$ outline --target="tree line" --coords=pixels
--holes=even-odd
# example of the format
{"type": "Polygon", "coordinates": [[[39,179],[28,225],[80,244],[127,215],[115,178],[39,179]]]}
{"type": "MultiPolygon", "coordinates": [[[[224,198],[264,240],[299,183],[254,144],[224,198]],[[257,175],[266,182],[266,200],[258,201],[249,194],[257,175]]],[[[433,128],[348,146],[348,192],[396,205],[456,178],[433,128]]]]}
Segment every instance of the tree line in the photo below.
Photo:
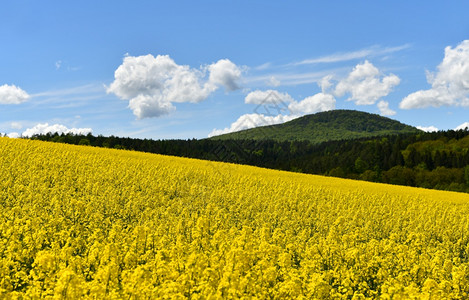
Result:
{"type": "Polygon", "coordinates": [[[186,140],[159,140],[128,138],[112,136],[107,137],[101,136],[48,133],[44,135],[35,135],[32,139],[70,144],[132,150],[168,155],[244,164],[275,169],[331,176],[385,183],[464,192],[469,192],[469,130],[453,130],[428,133],[390,135],[378,137],[324,142],[317,144],[307,141],[235,140],[192,139],[186,140]]]}

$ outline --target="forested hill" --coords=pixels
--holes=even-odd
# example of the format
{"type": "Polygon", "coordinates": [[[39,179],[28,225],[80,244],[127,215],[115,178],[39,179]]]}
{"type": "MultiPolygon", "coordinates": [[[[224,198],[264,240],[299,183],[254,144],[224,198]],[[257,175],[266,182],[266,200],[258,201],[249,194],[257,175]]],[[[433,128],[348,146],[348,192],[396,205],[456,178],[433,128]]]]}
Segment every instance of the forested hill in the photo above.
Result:
{"type": "Polygon", "coordinates": [[[216,140],[226,140],[230,139],[241,140],[264,140],[287,141],[308,141],[314,143],[319,143],[328,141],[352,139],[381,136],[395,134],[416,133],[420,131],[416,128],[382,116],[354,110],[333,110],[304,116],[281,124],[259,127],[217,136],[210,138],[216,140]]]}

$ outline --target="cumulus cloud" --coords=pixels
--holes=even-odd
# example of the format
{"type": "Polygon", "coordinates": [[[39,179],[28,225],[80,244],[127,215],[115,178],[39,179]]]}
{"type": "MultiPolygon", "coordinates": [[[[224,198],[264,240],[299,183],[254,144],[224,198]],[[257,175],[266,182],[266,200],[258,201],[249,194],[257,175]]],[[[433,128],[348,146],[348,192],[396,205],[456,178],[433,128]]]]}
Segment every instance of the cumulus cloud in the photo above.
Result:
{"type": "Polygon", "coordinates": [[[416,126],[416,128],[426,132],[434,132],[438,131],[438,127],[437,129],[435,126],[430,126],[426,127],[422,126],[416,126]]]}
{"type": "Polygon", "coordinates": [[[157,117],[167,114],[175,110],[175,108],[170,101],[165,101],[160,97],[148,95],[139,95],[129,100],[129,107],[138,118],[139,119],[157,117]]]}
{"type": "Polygon", "coordinates": [[[215,129],[210,132],[209,137],[215,136],[228,133],[239,131],[256,127],[262,126],[273,125],[283,123],[291,120],[299,116],[285,115],[280,114],[276,116],[266,116],[262,114],[258,114],[252,113],[254,114],[246,114],[241,116],[233,123],[232,123],[230,127],[223,129],[215,129]]]}
{"type": "Polygon", "coordinates": [[[168,55],[159,55],[156,57],[150,55],[136,57],[130,56],[125,57],[123,63],[119,66],[115,72],[115,79],[107,89],[107,93],[113,93],[120,98],[128,100],[141,95],[157,97],[161,98],[161,102],[197,102],[205,98],[210,91],[200,85],[197,70],[193,70],[186,66],[177,65],[168,55]]]}
{"type": "Polygon", "coordinates": [[[213,88],[217,88],[214,86],[219,85],[224,86],[227,91],[233,91],[240,88],[238,83],[241,78],[241,69],[229,60],[227,59],[222,59],[217,62],[208,66],[208,69],[210,73],[209,80],[209,84],[213,85],[213,88]]]}
{"type": "Polygon", "coordinates": [[[12,132],[6,135],[10,138],[19,138],[20,136],[20,134],[16,132],[12,132]]]}
{"type": "Polygon", "coordinates": [[[425,108],[431,106],[436,107],[457,105],[456,99],[446,92],[440,89],[431,89],[429,90],[421,90],[413,93],[407,96],[403,99],[399,105],[400,109],[404,109],[425,108]]]}
{"type": "Polygon", "coordinates": [[[469,122],[466,122],[456,127],[455,130],[466,130],[464,129],[469,128],[469,122]]]}
{"type": "Polygon", "coordinates": [[[431,85],[431,89],[425,90],[420,90],[409,95],[402,100],[399,108],[406,109],[447,106],[469,106],[469,40],[465,40],[455,48],[445,47],[445,55],[443,61],[438,65],[436,73],[427,73],[427,81],[431,85]]]}
{"type": "Polygon", "coordinates": [[[296,115],[301,115],[308,114],[325,111],[332,110],[335,108],[336,99],[330,94],[319,93],[312,96],[306,98],[301,101],[297,102],[292,102],[288,107],[291,112],[296,115]]]}
{"type": "Polygon", "coordinates": [[[381,115],[384,116],[392,116],[396,114],[397,113],[393,110],[389,108],[389,104],[387,101],[383,101],[378,102],[377,106],[379,110],[381,115]]]}
{"type": "Polygon", "coordinates": [[[195,103],[203,100],[222,85],[228,91],[238,89],[242,70],[226,58],[200,69],[193,69],[186,65],[178,65],[167,55],[159,55],[155,57],[151,54],[143,56],[126,56],[121,65],[115,70],[115,79],[107,89],[107,93],[112,93],[121,99],[129,101],[129,107],[138,119],[161,116],[175,110],[173,103],[191,102],[195,103]],[[204,79],[206,70],[209,74],[208,79],[204,79]]]}
{"type": "Polygon", "coordinates": [[[23,137],[29,137],[40,134],[54,133],[65,134],[71,133],[74,134],[83,134],[85,135],[89,133],[93,133],[91,128],[70,128],[70,129],[65,126],[60,124],[56,124],[50,125],[47,123],[41,123],[31,128],[26,129],[21,135],[23,137]]]}
{"type": "Polygon", "coordinates": [[[283,102],[285,103],[289,103],[294,101],[292,97],[287,93],[282,93],[276,90],[265,90],[267,91],[255,90],[257,91],[250,92],[245,98],[245,103],[250,104],[279,104],[283,102]]]}
{"type": "Polygon", "coordinates": [[[5,85],[0,86],[0,104],[19,104],[26,101],[30,98],[30,95],[26,92],[20,88],[14,85],[9,85],[3,84],[5,85]]]}
{"type": "Polygon", "coordinates": [[[335,94],[340,97],[350,93],[350,97],[346,100],[355,101],[355,104],[360,105],[371,105],[376,103],[381,98],[388,95],[392,91],[393,87],[400,83],[400,79],[396,75],[392,74],[386,76],[381,73],[374,65],[367,61],[362,64],[358,64],[348,76],[348,77],[338,82],[335,89],[335,94]]]}

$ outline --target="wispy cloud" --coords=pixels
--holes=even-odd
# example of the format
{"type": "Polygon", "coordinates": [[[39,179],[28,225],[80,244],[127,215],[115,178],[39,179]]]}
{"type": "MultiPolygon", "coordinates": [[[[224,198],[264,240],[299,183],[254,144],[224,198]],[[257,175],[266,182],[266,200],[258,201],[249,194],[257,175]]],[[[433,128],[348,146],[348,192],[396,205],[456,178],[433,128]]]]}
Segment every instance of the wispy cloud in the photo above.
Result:
{"type": "Polygon", "coordinates": [[[372,49],[364,49],[360,50],[346,53],[336,53],[331,55],[319,57],[319,58],[306,59],[299,62],[297,62],[289,64],[289,65],[294,66],[310,64],[326,63],[330,63],[346,61],[363,58],[368,56],[372,53],[372,49]]]}
{"type": "Polygon", "coordinates": [[[272,63],[270,62],[266,62],[268,63],[265,63],[261,65],[254,67],[254,70],[264,70],[269,68],[270,66],[271,68],[272,63]]]}
{"type": "Polygon", "coordinates": [[[393,47],[388,47],[372,46],[372,47],[350,52],[335,53],[333,54],[316,58],[306,59],[301,61],[288,64],[288,65],[293,66],[303,65],[310,64],[331,63],[348,61],[353,60],[386,55],[396,52],[404,50],[410,48],[410,44],[404,44],[404,45],[393,47]]]}
{"type": "Polygon", "coordinates": [[[106,87],[101,84],[86,84],[88,85],[84,85],[70,88],[51,90],[33,94],[29,95],[34,98],[39,97],[56,97],[73,95],[80,94],[98,93],[99,92],[105,93],[105,91],[106,87]]]}
{"type": "Polygon", "coordinates": [[[107,97],[104,84],[96,83],[94,84],[89,84],[75,87],[52,90],[31,94],[32,101],[29,103],[34,107],[48,105],[48,107],[57,109],[60,108],[68,108],[79,107],[90,101],[107,97]]]}
{"type": "Polygon", "coordinates": [[[344,73],[350,69],[343,66],[343,68],[336,68],[330,69],[314,72],[300,72],[296,73],[291,71],[287,72],[270,73],[265,75],[261,75],[249,77],[245,77],[245,84],[248,85],[252,84],[255,85],[260,84],[258,83],[264,84],[267,82],[271,82],[272,78],[279,82],[283,86],[287,86],[304,84],[315,83],[317,82],[326,76],[331,74],[344,73]]]}

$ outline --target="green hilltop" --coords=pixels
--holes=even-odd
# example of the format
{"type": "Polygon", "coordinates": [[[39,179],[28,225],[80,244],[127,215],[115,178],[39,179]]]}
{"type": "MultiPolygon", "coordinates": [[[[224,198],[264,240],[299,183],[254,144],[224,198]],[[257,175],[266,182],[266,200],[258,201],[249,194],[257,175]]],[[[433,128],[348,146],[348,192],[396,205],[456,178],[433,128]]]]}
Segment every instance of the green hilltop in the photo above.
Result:
{"type": "Polygon", "coordinates": [[[281,124],[258,127],[212,137],[213,140],[227,140],[231,139],[242,140],[246,139],[255,140],[298,141],[304,140],[314,143],[319,143],[328,141],[341,140],[380,136],[384,135],[421,132],[419,129],[379,115],[370,113],[352,110],[332,110],[303,116],[281,124]]]}

